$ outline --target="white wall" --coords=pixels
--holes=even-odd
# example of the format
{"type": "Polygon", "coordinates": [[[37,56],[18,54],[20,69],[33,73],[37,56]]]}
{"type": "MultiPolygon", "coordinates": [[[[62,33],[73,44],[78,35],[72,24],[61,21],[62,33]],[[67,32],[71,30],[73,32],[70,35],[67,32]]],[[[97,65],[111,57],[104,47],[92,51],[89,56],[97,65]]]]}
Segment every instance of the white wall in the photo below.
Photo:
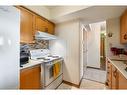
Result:
{"type": "MultiPolygon", "coordinates": [[[[78,85],[80,80],[80,72],[79,67],[80,69],[79,65],[80,67],[80,54],[79,49],[80,51],[79,35],[80,37],[79,32],[79,21],[75,20],[76,21],[72,21],[59,24],[56,25],[56,34],[58,37],[66,42],[66,44],[63,44],[64,49],[65,47],[64,51],[60,51],[61,53],[63,52],[63,54],[66,50],[66,55],[64,56],[64,60],[65,62],[63,68],[63,79],[70,82],[78,85]]],[[[56,47],[56,49],[58,48],[60,47],[56,47]]]]}
{"type": "Polygon", "coordinates": [[[9,6],[0,6],[0,37],[1,41],[0,48],[0,87],[1,91],[3,89],[18,89],[19,87],[19,85],[20,81],[19,83],[20,66],[19,68],[20,62],[19,63],[20,55],[19,57],[20,50],[20,42],[19,44],[20,40],[19,41],[20,37],[20,14],[19,9],[18,11],[15,7],[9,6]]]}
{"type": "Polygon", "coordinates": [[[87,43],[88,45],[87,36],[87,32],[84,27],[83,34],[83,65],[84,67],[83,71],[86,71],[87,69],[88,57],[88,50],[87,43]]]}
{"type": "Polygon", "coordinates": [[[48,8],[44,6],[24,6],[27,8],[31,10],[44,17],[47,19],[51,19],[50,11],[49,8],[48,8]]]}
{"type": "Polygon", "coordinates": [[[110,49],[111,45],[112,47],[125,48],[125,45],[120,44],[120,18],[112,18],[114,19],[110,19],[106,20],[106,24],[107,28],[106,31],[107,29],[107,35],[110,31],[111,33],[112,31],[113,35],[112,37],[108,37],[106,38],[107,40],[107,56],[112,56],[112,52],[111,54],[110,49]]]}
{"type": "Polygon", "coordinates": [[[49,48],[52,54],[54,55],[58,55],[62,57],[66,60],[66,45],[67,47],[66,42],[65,40],[58,39],[56,40],[49,41],[49,48]]]}
{"type": "Polygon", "coordinates": [[[87,36],[88,45],[87,43],[88,50],[88,61],[87,66],[98,68],[100,68],[100,23],[92,23],[91,26],[91,31],[88,31],[87,36]]]}
{"type": "Polygon", "coordinates": [[[80,42],[80,52],[79,50],[80,54],[80,81],[82,79],[84,72],[84,54],[83,56],[84,52],[84,48],[83,47],[84,43],[82,42],[84,42],[83,37],[83,30],[84,26],[80,21],[80,40],[79,38],[80,42]]]}

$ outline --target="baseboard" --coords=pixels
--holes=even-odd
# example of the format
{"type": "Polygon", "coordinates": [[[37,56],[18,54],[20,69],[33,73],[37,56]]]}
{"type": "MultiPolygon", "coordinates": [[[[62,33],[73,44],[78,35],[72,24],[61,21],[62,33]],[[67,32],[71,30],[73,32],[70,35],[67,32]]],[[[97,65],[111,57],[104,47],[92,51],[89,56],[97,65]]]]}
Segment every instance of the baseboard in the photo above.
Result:
{"type": "Polygon", "coordinates": [[[64,83],[68,85],[73,86],[77,88],[81,87],[80,86],[76,84],[63,80],[63,84],[64,83]]]}
{"type": "MultiPolygon", "coordinates": [[[[79,83],[79,88],[83,79],[83,75],[79,83]]],[[[84,74],[83,74],[84,75],[84,74]]]]}
{"type": "Polygon", "coordinates": [[[63,80],[63,84],[64,83],[68,85],[73,86],[77,88],[81,88],[80,87],[83,77],[82,78],[79,83],[79,85],[73,83],[63,80]]]}
{"type": "Polygon", "coordinates": [[[100,68],[93,67],[87,66],[87,68],[98,69],[99,71],[100,68]]]}

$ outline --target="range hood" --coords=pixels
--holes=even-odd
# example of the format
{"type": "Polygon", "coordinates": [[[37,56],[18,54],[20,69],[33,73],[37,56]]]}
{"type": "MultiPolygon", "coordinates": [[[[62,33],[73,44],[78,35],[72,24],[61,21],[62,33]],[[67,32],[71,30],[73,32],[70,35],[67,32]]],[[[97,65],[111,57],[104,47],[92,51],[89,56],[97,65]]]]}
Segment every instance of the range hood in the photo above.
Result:
{"type": "Polygon", "coordinates": [[[58,38],[55,36],[41,31],[37,31],[35,35],[35,39],[38,40],[56,40],[58,38]]]}

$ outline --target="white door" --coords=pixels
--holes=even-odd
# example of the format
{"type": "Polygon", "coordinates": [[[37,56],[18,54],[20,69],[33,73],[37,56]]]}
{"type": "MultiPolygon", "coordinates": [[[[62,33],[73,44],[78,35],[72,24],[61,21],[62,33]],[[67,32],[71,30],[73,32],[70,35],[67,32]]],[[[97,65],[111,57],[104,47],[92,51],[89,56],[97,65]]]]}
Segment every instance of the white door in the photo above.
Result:
{"type": "Polygon", "coordinates": [[[87,46],[87,31],[84,30],[83,33],[83,42],[84,40],[83,45],[83,59],[84,67],[84,71],[86,71],[87,65],[87,55],[88,51],[87,46]]]}
{"type": "Polygon", "coordinates": [[[16,89],[18,88],[19,80],[18,82],[19,78],[18,80],[19,74],[19,45],[20,29],[20,15],[19,11],[15,8],[11,6],[0,6],[0,89],[16,89]]]}

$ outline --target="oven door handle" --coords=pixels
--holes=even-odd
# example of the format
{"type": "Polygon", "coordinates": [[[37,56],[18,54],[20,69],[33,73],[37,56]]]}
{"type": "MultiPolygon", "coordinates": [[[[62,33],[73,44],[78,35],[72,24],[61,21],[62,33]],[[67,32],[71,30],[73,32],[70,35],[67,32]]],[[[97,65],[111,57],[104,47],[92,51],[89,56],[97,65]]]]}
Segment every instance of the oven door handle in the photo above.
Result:
{"type": "Polygon", "coordinates": [[[51,66],[57,63],[58,62],[62,62],[64,60],[58,60],[58,61],[47,63],[46,66],[51,66]]]}

